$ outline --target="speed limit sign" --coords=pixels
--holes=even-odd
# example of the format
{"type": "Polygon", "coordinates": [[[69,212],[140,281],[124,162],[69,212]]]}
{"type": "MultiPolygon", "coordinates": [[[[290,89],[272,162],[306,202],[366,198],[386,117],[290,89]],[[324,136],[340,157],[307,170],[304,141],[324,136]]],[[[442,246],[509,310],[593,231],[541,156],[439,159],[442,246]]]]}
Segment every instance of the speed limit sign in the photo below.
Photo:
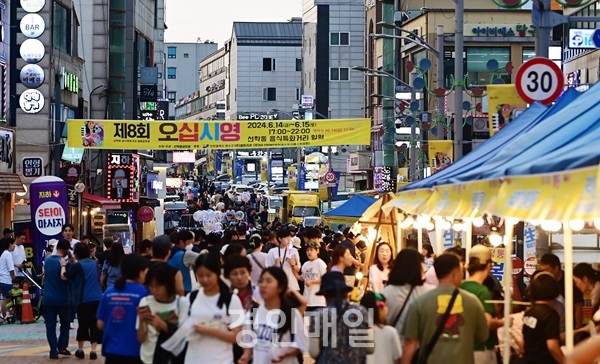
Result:
{"type": "Polygon", "coordinates": [[[529,60],[520,66],[516,74],[516,88],[518,93],[524,101],[530,104],[537,100],[546,105],[550,104],[557,99],[563,89],[564,81],[564,77],[560,68],[552,61],[546,58],[536,57],[529,60]]]}
{"type": "Polygon", "coordinates": [[[330,171],[329,171],[327,172],[326,172],[324,177],[325,181],[325,182],[330,183],[334,183],[336,180],[336,176],[334,172],[330,171]]]}

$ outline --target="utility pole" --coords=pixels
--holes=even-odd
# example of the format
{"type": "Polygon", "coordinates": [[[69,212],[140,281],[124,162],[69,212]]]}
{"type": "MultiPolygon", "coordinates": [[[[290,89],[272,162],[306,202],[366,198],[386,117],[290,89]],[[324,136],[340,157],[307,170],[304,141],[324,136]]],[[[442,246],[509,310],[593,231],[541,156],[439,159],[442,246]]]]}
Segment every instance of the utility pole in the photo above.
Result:
{"type": "MultiPolygon", "coordinates": [[[[416,180],[417,162],[417,142],[416,131],[417,123],[415,117],[415,121],[411,125],[410,150],[410,162],[409,181],[413,182],[416,180]]],[[[416,91],[415,87],[411,85],[411,104],[416,101],[416,91]]],[[[414,81],[418,74],[416,70],[413,70],[410,74],[410,84],[414,85],[414,81]]]]}
{"type": "MultiPolygon", "coordinates": [[[[437,66],[437,87],[439,88],[445,86],[444,69],[444,25],[437,25],[437,49],[438,53],[437,66]]],[[[438,116],[438,121],[445,117],[444,98],[438,96],[437,100],[438,116]]],[[[444,129],[439,125],[440,124],[436,125],[437,133],[437,140],[444,140],[444,129]]]]}
{"type": "MultiPolygon", "coordinates": [[[[454,0],[456,4],[456,9],[455,14],[456,19],[455,40],[455,91],[455,105],[454,128],[454,162],[462,158],[463,152],[463,110],[462,112],[463,104],[464,76],[464,59],[463,55],[464,49],[464,40],[463,36],[464,26],[464,0],[454,0]]],[[[439,57],[443,59],[443,54],[439,57]]]]}
{"type": "Polygon", "coordinates": [[[62,81],[62,76],[58,71],[55,75],[54,92],[54,142],[53,140],[54,145],[53,149],[54,157],[54,170],[55,176],[60,176],[60,165],[62,155],[61,140],[61,109],[62,99],[61,97],[62,89],[61,85],[62,81]]]}

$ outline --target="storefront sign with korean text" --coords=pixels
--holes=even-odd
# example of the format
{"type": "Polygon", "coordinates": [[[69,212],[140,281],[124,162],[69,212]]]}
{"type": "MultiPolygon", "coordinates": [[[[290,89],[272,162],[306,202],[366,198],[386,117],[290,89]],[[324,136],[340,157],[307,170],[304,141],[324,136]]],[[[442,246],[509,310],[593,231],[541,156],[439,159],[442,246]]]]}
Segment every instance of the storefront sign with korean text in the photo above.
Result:
{"type": "Polygon", "coordinates": [[[124,154],[108,153],[108,171],[107,175],[109,183],[107,187],[107,197],[115,201],[129,203],[139,201],[139,155],[135,154],[124,154]]]}
{"type": "Polygon", "coordinates": [[[167,150],[212,149],[252,149],[278,147],[344,145],[370,145],[370,119],[308,120],[255,121],[182,121],[154,122],[150,121],[92,120],[69,119],[68,124],[68,146],[76,148],[115,149],[135,150],[140,149],[167,150]]]}

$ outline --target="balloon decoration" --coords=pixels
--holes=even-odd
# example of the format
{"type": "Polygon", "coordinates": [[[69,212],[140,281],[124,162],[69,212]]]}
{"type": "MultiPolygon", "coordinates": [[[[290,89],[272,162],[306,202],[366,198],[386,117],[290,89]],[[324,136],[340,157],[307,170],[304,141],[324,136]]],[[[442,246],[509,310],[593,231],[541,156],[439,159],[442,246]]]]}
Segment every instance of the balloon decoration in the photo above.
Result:
{"type": "Polygon", "coordinates": [[[224,214],[219,211],[216,212],[212,210],[202,210],[196,211],[193,215],[193,219],[200,224],[204,231],[208,233],[213,232],[220,233],[223,231],[223,227],[222,223],[224,214]]]}

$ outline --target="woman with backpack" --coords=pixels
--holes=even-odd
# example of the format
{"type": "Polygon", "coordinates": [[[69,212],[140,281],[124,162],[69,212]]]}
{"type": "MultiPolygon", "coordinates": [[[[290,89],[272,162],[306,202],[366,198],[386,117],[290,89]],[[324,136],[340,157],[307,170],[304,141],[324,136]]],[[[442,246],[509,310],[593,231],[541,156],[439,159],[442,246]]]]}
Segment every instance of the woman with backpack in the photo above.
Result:
{"type": "Polygon", "coordinates": [[[206,363],[233,363],[233,346],[244,322],[245,313],[239,297],[231,293],[229,288],[221,279],[221,262],[219,254],[211,253],[198,256],[195,263],[195,271],[201,287],[180,300],[180,327],[189,320],[193,327],[193,331],[188,337],[188,344],[184,363],[196,363],[200,360],[206,363]]]}

